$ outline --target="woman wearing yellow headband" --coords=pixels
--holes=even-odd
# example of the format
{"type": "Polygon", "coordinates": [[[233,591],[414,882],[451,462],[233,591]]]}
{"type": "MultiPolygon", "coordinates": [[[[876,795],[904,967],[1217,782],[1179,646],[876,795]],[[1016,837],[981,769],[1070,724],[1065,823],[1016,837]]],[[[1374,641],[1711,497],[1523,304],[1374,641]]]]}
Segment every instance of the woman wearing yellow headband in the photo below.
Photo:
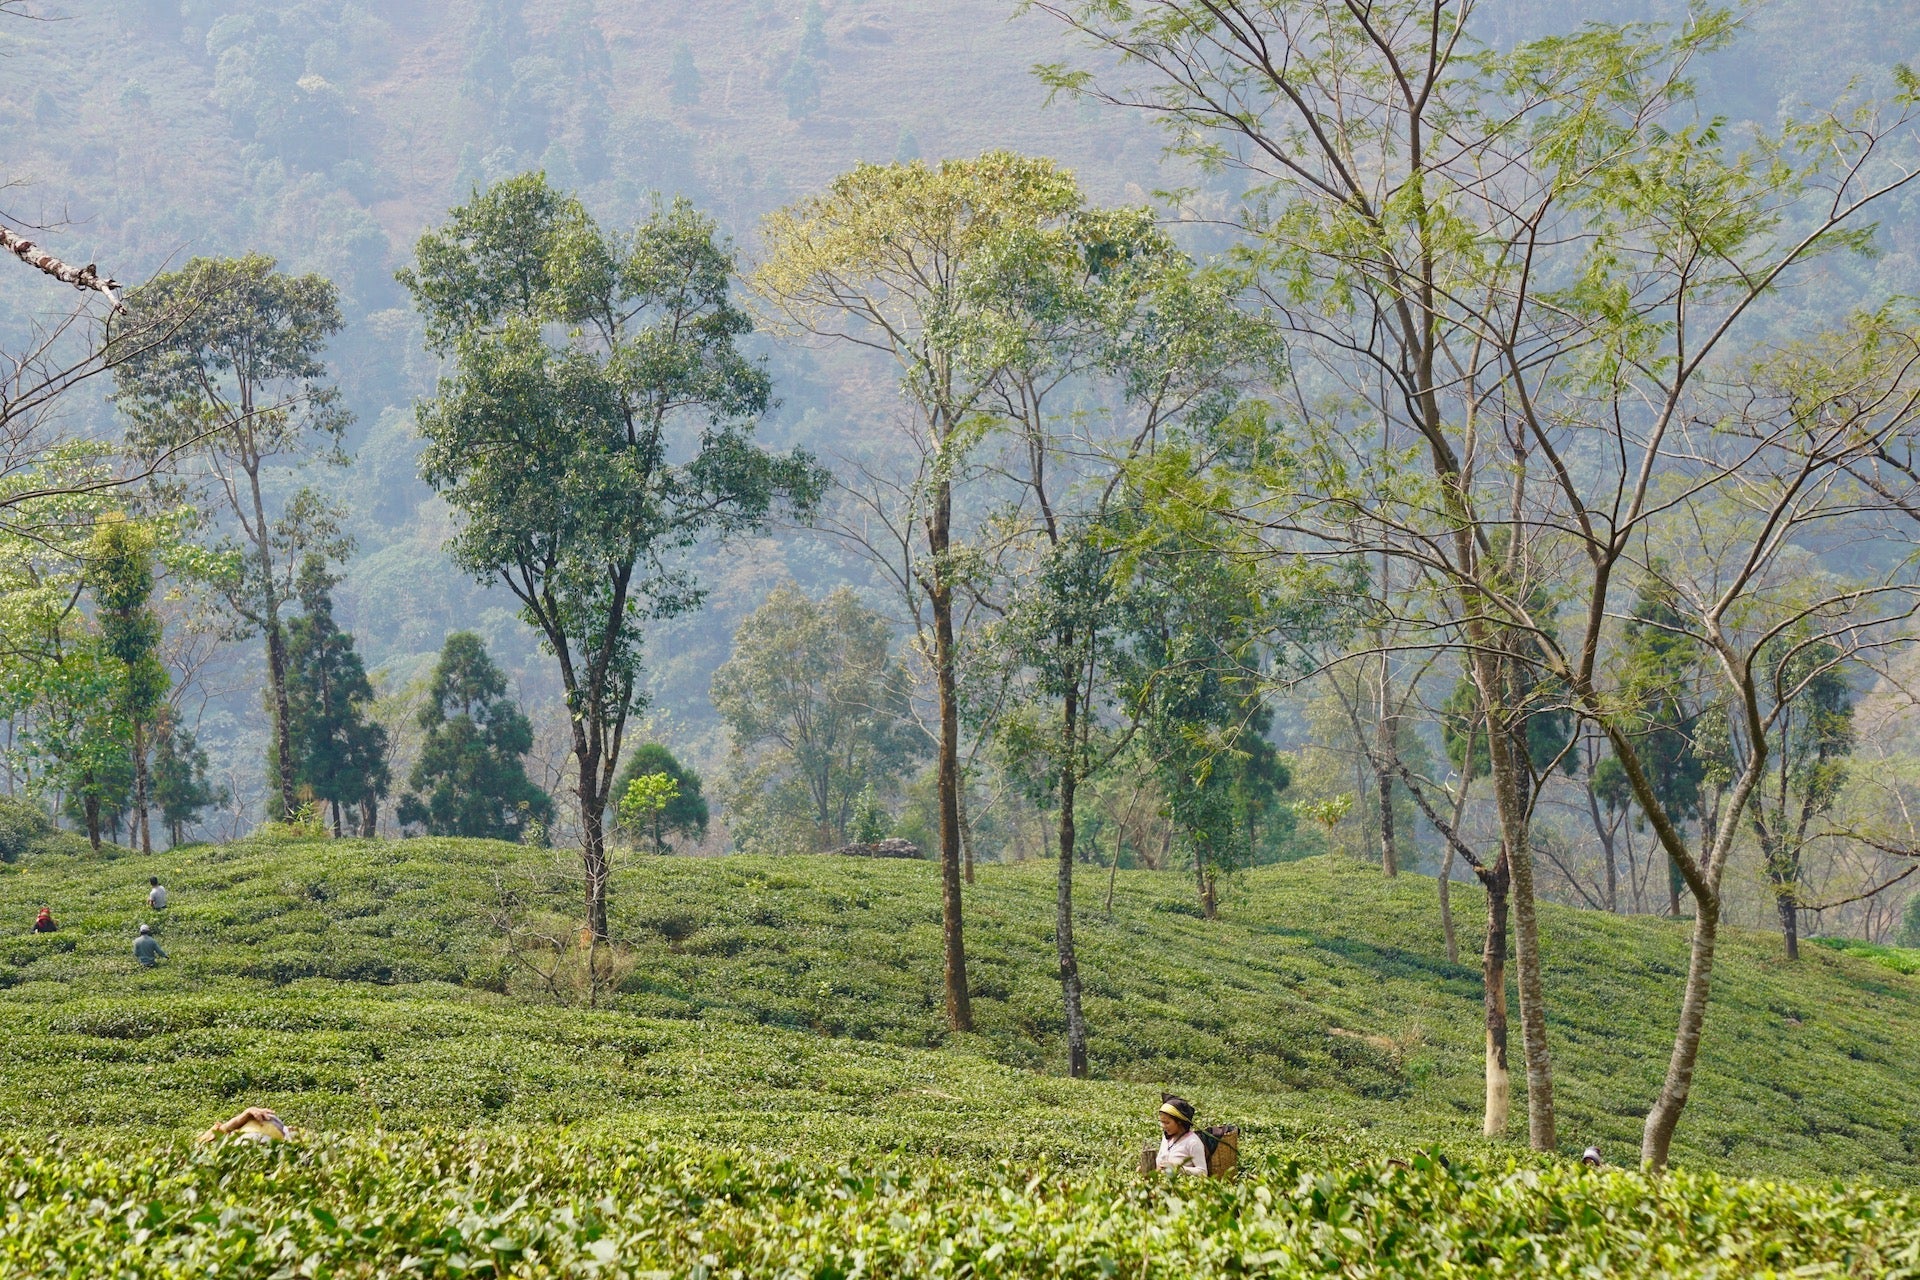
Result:
{"type": "Polygon", "coordinates": [[[1191,1103],[1177,1096],[1163,1095],[1163,1103],[1157,1114],[1164,1134],[1154,1165],[1161,1172],[1182,1171],[1204,1177],[1208,1175],[1208,1159],[1206,1146],[1193,1127],[1195,1110],[1191,1103]]]}

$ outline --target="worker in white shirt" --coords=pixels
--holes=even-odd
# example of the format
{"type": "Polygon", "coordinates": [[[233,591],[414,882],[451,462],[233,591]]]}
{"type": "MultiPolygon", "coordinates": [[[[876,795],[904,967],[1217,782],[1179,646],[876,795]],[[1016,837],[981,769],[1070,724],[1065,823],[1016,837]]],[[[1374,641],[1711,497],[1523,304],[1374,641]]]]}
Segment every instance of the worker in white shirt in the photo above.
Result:
{"type": "Polygon", "coordinates": [[[1206,1177],[1209,1171],[1206,1146],[1194,1129],[1195,1109],[1190,1102],[1176,1096],[1166,1096],[1157,1114],[1164,1135],[1154,1165],[1159,1172],[1180,1171],[1206,1177]]]}
{"type": "Polygon", "coordinates": [[[154,910],[163,910],[167,907],[168,897],[168,892],[165,887],[161,885],[156,876],[150,876],[150,890],[148,896],[148,906],[154,910]]]}

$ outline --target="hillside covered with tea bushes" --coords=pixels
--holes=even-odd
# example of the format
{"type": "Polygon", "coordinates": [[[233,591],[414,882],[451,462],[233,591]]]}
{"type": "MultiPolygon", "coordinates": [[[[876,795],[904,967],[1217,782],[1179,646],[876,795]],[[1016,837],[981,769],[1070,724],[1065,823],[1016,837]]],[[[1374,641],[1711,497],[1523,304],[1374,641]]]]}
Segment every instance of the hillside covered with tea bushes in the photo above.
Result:
{"type": "MultiPolygon", "coordinates": [[[[1481,1080],[1476,889],[1456,888],[1462,963],[1445,960],[1431,880],[1324,859],[1256,870],[1233,884],[1221,920],[1198,919],[1184,876],[1122,871],[1107,914],[1105,881],[1082,881],[1079,922],[1095,1080],[1067,1081],[1051,949],[1052,877],[1046,866],[984,866],[967,902],[976,1033],[947,1034],[940,1005],[938,875],[932,864],[832,858],[628,859],[613,885],[614,958],[593,984],[572,934],[577,889],[563,854],[503,844],[430,839],[391,842],[262,837],[141,858],[55,838],[0,871],[0,1127],[21,1136],[177,1138],[252,1102],[321,1132],[555,1126],[659,1139],[686,1132],[784,1150],[939,1152],[958,1159],[1037,1158],[1094,1167],[1124,1164],[1163,1087],[1195,1096],[1208,1116],[1245,1123],[1256,1141],[1358,1137],[1404,1147],[1477,1145],[1481,1080]],[[139,921],[152,921],[169,957],[151,971],[133,964],[130,944],[139,921]],[[149,874],[173,893],[164,914],[145,909],[149,874]],[[62,925],[50,936],[26,931],[42,903],[62,925]]],[[[1681,1165],[1730,1173],[1916,1181],[1920,1103],[1911,1050],[1920,1042],[1920,980],[1883,961],[1819,948],[1789,966],[1770,935],[1734,935],[1725,946],[1702,1070],[1681,1131],[1681,1165]]],[[[1631,1163],[1643,1111],[1663,1069],[1685,952],[1681,925],[1554,909],[1544,924],[1564,1148],[1592,1143],[1631,1163]]]]}

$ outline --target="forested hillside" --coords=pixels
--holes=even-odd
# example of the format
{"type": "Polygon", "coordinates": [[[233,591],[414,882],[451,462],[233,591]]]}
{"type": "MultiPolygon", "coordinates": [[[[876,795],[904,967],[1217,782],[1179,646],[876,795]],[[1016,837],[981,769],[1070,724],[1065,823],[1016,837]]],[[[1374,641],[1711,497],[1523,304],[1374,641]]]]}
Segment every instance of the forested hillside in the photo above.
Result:
{"type": "MultiPolygon", "coordinates": [[[[1080,56],[1059,26],[999,0],[882,3],[878,0],[721,0],[697,6],[581,0],[424,0],[397,6],[334,0],[101,0],[37,6],[45,20],[0,26],[0,176],[8,185],[3,211],[20,223],[49,223],[44,243],[132,283],[192,256],[259,250],[338,283],[347,322],[328,352],[355,419],[347,437],[351,469],[317,478],[349,507],[356,550],[340,592],[340,615],[388,692],[423,674],[447,629],[473,626],[503,656],[530,703],[551,706],[553,679],[508,600],[438,566],[450,520],[417,477],[411,406],[436,376],[415,318],[392,277],[422,230],[480,182],[539,166],[614,225],[635,220],[653,193],[688,195],[754,256],[759,218],[861,160],[963,156],[996,146],[1055,157],[1075,170],[1097,202],[1147,202],[1161,187],[1195,186],[1182,211],[1200,248],[1220,243],[1203,220],[1223,215],[1238,178],[1165,167],[1158,132],[1141,116],[1048,99],[1031,66],[1080,56]]],[[[1699,68],[1709,109],[1760,120],[1906,55],[1900,4],[1792,0],[1761,9],[1735,50],[1699,68]]],[[[648,656],[659,732],[711,766],[725,750],[706,693],[736,625],[773,584],[792,577],[811,589],[867,580],[868,569],[842,545],[803,534],[755,543],[715,564],[711,609],[658,631],[648,656]]],[[[832,353],[768,343],[779,403],[766,435],[831,456],[883,435],[893,394],[832,353]]],[[[258,803],[263,736],[252,718],[257,659],[227,652],[203,676],[204,736],[239,800],[230,830],[258,803]]],[[[0,294],[0,332],[16,335],[63,303],[13,279],[0,294]]],[[[1565,17],[1559,6],[1514,0],[1491,8],[1490,35],[1515,39],[1565,17]]],[[[1892,255],[1877,269],[1897,283],[1911,275],[1915,218],[1904,205],[1885,219],[1892,255]]],[[[1660,5],[1620,3],[1583,9],[1588,18],[1671,17],[1660,5]]],[[[65,410],[112,435],[112,413],[76,401],[65,410]]]]}

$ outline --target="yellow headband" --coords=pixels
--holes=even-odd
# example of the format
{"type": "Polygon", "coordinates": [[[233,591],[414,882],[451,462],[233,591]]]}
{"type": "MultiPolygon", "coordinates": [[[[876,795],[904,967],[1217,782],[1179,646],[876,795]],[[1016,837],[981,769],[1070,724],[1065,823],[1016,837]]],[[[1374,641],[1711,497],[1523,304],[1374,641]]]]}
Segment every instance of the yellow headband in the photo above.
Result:
{"type": "Polygon", "coordinates": [[[1183,1114],[1173,1103],[1169,1102],[1163,1104],[1158,1112],[1172,1117],[1184,1124],[1191,1126],[1193,1122],[1191,1118],[1183,1114]]]}

